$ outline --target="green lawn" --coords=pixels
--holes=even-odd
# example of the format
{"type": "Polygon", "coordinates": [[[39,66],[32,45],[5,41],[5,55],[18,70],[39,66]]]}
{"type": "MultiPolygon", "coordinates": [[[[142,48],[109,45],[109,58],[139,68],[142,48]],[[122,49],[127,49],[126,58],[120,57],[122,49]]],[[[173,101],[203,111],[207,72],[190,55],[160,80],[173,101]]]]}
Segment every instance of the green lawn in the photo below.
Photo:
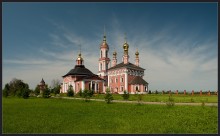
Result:
{"type": "Polygon", "coordinates": [[[199,133],[217,133],[218,119],[218,108],[213,106],[209,107],[195,106],[179,106],[169,107],[165,105],[142,105],[123,103],[106,104],[105,102],[100,102],[94,101],[86,102],[82,100],[56,99],[51,98],[47,99],[39,98],[31,98],[27,99],[17,98],[3,98],[3,133],[90,133],[88,134],[95,133],[146,133],[199,133]]]}
{"type": "MultiPolygon", "coordinates": [[[[206,103],[217,103],[218,101],[218,96],[216,95],[207,96],[207,95],[200,96],[199,94],[195,94],[194,96],[188,95],[179,94],[179,95],[172,94],[173,99],[174,97],[174,102],[177,103],[187,103],[191,102],[200,103],[203,101],[206,103]]],[[[167,102],[169,97],[169,94],[163,94],[165,95],[159,94],[144,94],[143,97],[143,101],[150,102],[167,102]]],[[[104,99],[105,94],[96,94],[91,98],[98,99],[104,99]]],[[[118,94],[113,94],[113,98],[116,100],[123,100],[123,99],[122,95],[118,94]]],[[[137,95],[133,94],[131,94],[129,100],[132,101],[137,101],[137,95]]],[[[65,96],[65,94],[61,94],[64,96],[65,96]]]]}

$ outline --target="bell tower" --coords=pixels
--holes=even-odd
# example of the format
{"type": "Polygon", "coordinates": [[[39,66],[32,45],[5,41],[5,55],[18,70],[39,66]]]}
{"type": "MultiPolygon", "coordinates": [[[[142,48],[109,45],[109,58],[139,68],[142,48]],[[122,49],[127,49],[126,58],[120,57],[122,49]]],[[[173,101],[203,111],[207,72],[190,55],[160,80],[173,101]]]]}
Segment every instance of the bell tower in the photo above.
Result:
{"type": "Polygon", "coordinates": [[[108,56],[109,47],[106,41],[105,27],[104,29],[104,33],[103,40],[100,46],[100,53],[99,62],[99,66],[98,75],[103,78],[106,76],[107,76],[107,71],[110,66],[109,66],[110,64],[110,60],[108,56]]]}
{"type": "Polygon", "coordinates": [[[126,40],[126,34],[125,37],[125,43],[123,45],[124,52],[123,59],[123,63],[125,64],[129,63],[129,57],[128,52],[129,46],[126,40]]]}

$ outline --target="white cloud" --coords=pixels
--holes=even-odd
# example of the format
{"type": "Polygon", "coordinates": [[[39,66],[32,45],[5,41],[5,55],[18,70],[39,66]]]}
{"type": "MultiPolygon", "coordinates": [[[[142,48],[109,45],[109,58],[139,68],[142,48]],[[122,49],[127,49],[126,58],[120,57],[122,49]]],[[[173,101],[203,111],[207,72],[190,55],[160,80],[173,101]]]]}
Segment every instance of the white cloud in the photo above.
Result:
{"type": "MultiPolygon", "coordinates": [[[[140,66],[146,69],[144,78],[149,84],[150,90],[160,90],[164,89],[166,90],[170,89],[175,90],[191,90],[193,89],[197,91],[201,89],[210,90],[217,90],[217,55],[213,57],[208,56],[213,53],[209,51],[210,47],[217,47],[216,42],[211,42],[208,38],[206,43],[202,43],[195,39],[195,34],[192,33],[188,36],[183,38],[181,34],[176,35],[174,36],[168,34],[177,27],[168,27],[160,31],[151,37],[149,33],[134,31],[128,35],[132,35],[132,37],[127,37],[129,46],[130,62],[134,63],[134,59],[136,48],[138,48],[140,55],[140,66]]],[[[62,76],[74,67],[76,58],[78,55],[80,43],[82,46],[82,54],[85,62],[84,63],[86,67],[96,74],[98,67],[99,45],[102,40],[98,35],[96,40],[80,36],[73,32],[68,30],[65,26],[58,24],[54,24],[63,33],[50,33],[51,40],[51,44],[57,46],[58,51],[51,50],[51,48],[44,47],[44,49],[40,48],[39,51],[42,55],[36,61],[36,58],[24,58],[21,60],[3,60],[3,64],[15,64],[21,66],[15,69],[7,65],[3,65],[3,85],[8,82],[14,77],[23,79],[26,82],[30,84],[31,88],[34,88],[40,81],[42,76],[49,85],[52,79],[62,79],[62,76]],[[45,59],[45,55],[50,58],[45,59]]],[[[124,32],[121,28],[121,25],[115,16],[112,23],[112,29],[107,32],[107,41],[110,46],[110,60],[112,57],[112,53],[115,47],[118,54],[118,63],[120,63],[123,52],[122,46],[124,42],[124,32]]]]}

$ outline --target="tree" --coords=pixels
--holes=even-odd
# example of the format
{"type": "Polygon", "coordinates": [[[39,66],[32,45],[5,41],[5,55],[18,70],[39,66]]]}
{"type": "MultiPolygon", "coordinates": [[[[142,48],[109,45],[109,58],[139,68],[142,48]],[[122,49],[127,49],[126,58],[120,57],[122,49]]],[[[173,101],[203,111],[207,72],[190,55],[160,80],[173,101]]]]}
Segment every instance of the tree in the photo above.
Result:
{"type": "Polygon", "coordinates": [[[5,86],[3,90],[3,95],[4,97],[8,97],[9,95],[10,87],[8,83],[6,84],[5,85],[5,86]]]}
{"type": "Polygon", "coordinates": [[[128,100],[129,98],[129,92],[125,91],[124,90],[124,94],[121,96],[125,99],[123,100],[128,100]]]}
{"type": "Polygon", "coordinates": [[[23,82],[23,81],[19,79],[13,78],[9,83],[5,85],[5,88],[3,92],[4,96],[9,96],[9,95],[13,96],[17,95],[19,97],[28,98],[30,93],[29,85],[28,84],[23,82]],[[28,96],[28,97],[25,96],[29,95],[28,96]]]}
{"type": "Polygon", "coordinates": [[[106,104],[110,104],[113,99],[113,97],[111,93],[110,92],[109,88],[106,89],[106,94],[104,98],[106,99],[104,100],[108,103],[106,104]]]}
{"type": "Polygon", "coordinates": [[[53,79],[51,82],[51,93],[54,93],[55,95],[60,93],[60,88],[61,88],[60,84],[60,80],[58,79],[53,79]]]}
{"type": "Polygon", "coordinates": [[[69,85],[69,87],[67,91],[67,96],[72,97],[74,96],[74,93],[72,85],[69,85]]]}
{"type": "Polygon", "coordinates": [[[49,98],[50,96],[50,91],[48,87],[45,87],[45,89],[43,89],[43,98],[49,98]]]}
{"type": "Polygon", "coordinates": [[[27,88],[25,88],[22,92],[22,97],[25,99],[29,98],[30,90],[27,88]]]}
{"type": "Polygon", "coordinates": [[[34,93],[37,97],[40,93],[40,88],[38,84],[35,88],[34,93]]]}

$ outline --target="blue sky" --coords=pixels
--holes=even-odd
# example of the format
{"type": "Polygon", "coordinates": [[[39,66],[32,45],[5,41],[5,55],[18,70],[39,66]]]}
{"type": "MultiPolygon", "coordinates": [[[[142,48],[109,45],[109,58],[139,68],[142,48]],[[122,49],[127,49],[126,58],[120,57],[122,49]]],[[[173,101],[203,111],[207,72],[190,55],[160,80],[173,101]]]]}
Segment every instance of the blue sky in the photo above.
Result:
{"type": "Polygon", "coordinates": [[[97,73],[99,52],[99,46],[103,38],[103,28],[106,27],[107,42],[110,48],[109,55],[112,59],[112,53],[115,47],[119,64],[122,60],[123,51],[122,47],[124,40],[124,33],[126,33],[129,46],[130,62],[134,63],[135,50],[138,49],[140,53],[140,66],[146,69],[144,78],[149,84],[149,90],[170,90],[185,90],[189,91],[193,90],[197,91],[201,90],[217,90],[217,24],[217,3],[133,3],[78,3],[74,2],[70,3],[60,3],[34,2],[28,3],[22,2],[18,3],[12,2],[8,3],[4,2],[2,11],[3,55],[3,86],[14,78],[20,79],[29,84],[30,88],[34,88],[41,81],[42,76],[47,84],[51,84],[52,79],[60,79],[62,82],[62,76],[75,66],[75,60],[79,51],[79,45],[82,44],[82,54],[85,61],[84,65],[94,73],[97,73]]]}

